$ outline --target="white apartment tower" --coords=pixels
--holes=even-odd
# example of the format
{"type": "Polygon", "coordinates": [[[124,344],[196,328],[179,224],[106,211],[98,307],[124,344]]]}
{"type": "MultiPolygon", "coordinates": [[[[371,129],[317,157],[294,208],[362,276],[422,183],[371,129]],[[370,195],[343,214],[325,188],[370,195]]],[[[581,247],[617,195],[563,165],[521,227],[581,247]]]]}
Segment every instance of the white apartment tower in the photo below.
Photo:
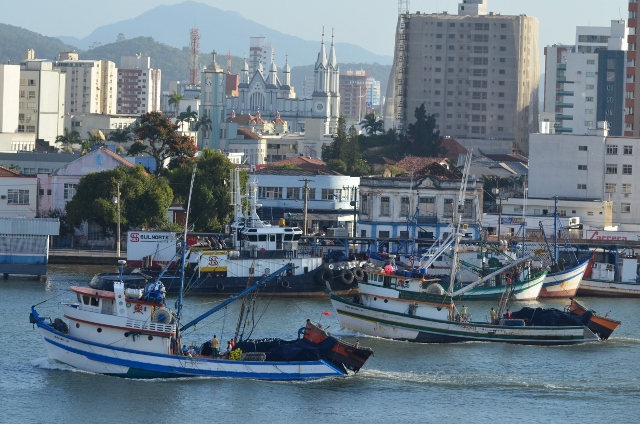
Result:
{"type": "Polygon", "coordinates": [[[79,60],[76,52],[63,52],[55,65],[66,77],[65,115],[92,114],[115,114],[117,109],[117,70],[114,62],[103,60],[79,60]]]}
{"type": "Polygon", "coordinates": [[[0,64],[0,133],[15,133],[18,129],[18,101],[19,89],[20,67],[16,65],[0,64]]]}
{"type": "Polygon", "coordinates": [[[261,74],[266,78],[265,69],[274,61],[274,49],[271,43],[266,41],[265,36],[257,36],[255,37],[250,37],[249,70],[250,75],[254,75],[257,70],[260,70],[261,74]]]}
{"type": "Polygon", "coordinates": [[[408,124],[415,121],[414,110],[424,103],[427,113],[435,116],[441,135],[453,137],[467,147],[482,148],[484,152],[510,153],[514,150],[527,154],[529,133],[537,127],[539,72],[538,38],[539,24],[536,18],[524,15],[508,16],[487,12],[487,0],[463,0],[458,7],[458,15],[452,15],[445,12],[432,14],[406,13],[399,16],[393,67],[388,86],[384,111],[385,127],[406,131],[408,124]]]}
{"type": "Polygon", "coordinates": [[[35,51],[30,49],[23,54],[23,59],[20,65],[20,84],[19,119],[18,132],[35,133],[35,138],[53,143],[57,136],[63,133],[64,125],[66,76],[57,69],[53,69],[53,62],[35,59],[35,51]]]}
{"type": "Polygon", "coordinates": [[[627,83],[625,79],[628,29],[625,20],[613,20],[610,27],[576,27],[576,45],[554,45],[545,47],[545,68],[544,109],[540,120],[552,123],[554,133],[567,133],[577,135],[583,135],[596,128],[597,121],[608,121],[609,135],[620,136],[625,133],[625,88],[627,83]]]}
{"type": "Polygon", "coordinates": [[[117,114],[133,114],[137,115],[153,111],[161,110],[161,69],[151,69],[151,61],[150,57],[139,53],[134,56],[125,56],[121,57],[120,66],[117,70],[118,77],[117,114]]]}

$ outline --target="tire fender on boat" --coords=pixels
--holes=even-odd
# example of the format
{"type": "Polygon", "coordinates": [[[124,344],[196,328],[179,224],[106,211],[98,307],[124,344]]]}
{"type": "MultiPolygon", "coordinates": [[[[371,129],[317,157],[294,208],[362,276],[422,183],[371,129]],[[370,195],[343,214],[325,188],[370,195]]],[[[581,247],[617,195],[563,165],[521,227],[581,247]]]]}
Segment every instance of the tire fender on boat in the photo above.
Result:
{"type": "Polygon", "coordinates": [[[217,283],[216,285],[216,289],[220,291],[223,291],[225,287],[224,284],[220,283],[217,283]]]}
{"type": "Polygon", "coordinates": [[[340,280],[343,284],[347,285],[351,285],[354,281],[355,277],[354,278],[354,274],[351,270],[347,269],[343,269],[340,275],[340,280]]]}
{"type": "Polygon", "coordinates": [[[282,288],[289,289],[290,287],[290,285],[288,281],[286,280],[282,280],[281,285],[282,288]]]}
{"type": "Polygon", "coordinates": [[[359,267],[355,267],[353,270],[353,273],[357,281],[363,281],[365,276],[365,273],[363,268],[359,267]]]}
{"type": "Polygon", "coordinates": [[[316,283],[324,286],[326,280],[327,281],[332,281],[334,277],[333,275],[333,271],[331,269],[325,268],[320,268],[316,273],[314,277],[316,283]]]}

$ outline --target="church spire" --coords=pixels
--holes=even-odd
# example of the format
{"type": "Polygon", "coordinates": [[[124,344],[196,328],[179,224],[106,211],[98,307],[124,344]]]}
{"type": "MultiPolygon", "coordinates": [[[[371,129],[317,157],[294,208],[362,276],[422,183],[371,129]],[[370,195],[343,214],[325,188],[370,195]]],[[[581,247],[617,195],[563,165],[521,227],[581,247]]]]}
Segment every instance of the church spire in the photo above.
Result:
{"type": "Polygon", "coordinates": [[[338,68],[337,67],[337,61],[335,52],[334,41],[334,37],[333,30],[332,28],[331,44],[329,57],[328,61],[330,66],[334,69],[338,68]]]}
{"type": "Polygon", "coordinates": [[[318,55],[318,58],[316,64],[316,69],[320,66],[322,66],[326,68],[327,64],[327,57],[324,42],[324,26],[323,28],[321,45],[321,49],[318,55]]]}

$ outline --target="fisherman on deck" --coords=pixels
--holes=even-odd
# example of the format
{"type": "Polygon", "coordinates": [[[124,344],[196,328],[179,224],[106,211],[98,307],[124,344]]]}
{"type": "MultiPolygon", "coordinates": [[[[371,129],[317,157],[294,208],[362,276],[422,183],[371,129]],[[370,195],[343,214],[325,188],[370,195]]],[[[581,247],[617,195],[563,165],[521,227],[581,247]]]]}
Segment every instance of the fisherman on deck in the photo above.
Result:
{"type": "Polygon", "coordinates": [[[219,340],[215,334],[211,342],[212,352],[212,357],[217,358],[219,355],[219,340]]]}
{"type": "Polygon", "coordinates": [[[497,323],[496,322],[497,315],[497,311],[492,307],[490,312],[491,322],[493,324],[497,323]]]}
{"type": "Polygon", "coordinates": [[[461,321],[467,321],[467,307],[464,305],[463,304],[460,314],[461,321]]]}

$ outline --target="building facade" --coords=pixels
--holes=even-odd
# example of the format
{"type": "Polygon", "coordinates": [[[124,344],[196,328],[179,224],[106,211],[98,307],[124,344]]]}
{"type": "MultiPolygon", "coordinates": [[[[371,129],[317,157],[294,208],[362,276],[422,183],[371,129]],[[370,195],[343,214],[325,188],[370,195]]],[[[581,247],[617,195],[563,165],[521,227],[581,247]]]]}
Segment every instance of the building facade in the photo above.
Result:
{"type": "Polygon", "coordinates": [[[65,74],[66,80],[65,115],[83,114],[117,114],[117,70],[114,62],[103,60],[79,60],[77,52],[62,52],[60,56],[60,60],[54,63],[55,67],[65,74]]]}
{"type": "Polygon", "coordinates": [[[117,70],[118,79],[117,92],[117,114],[133,114],[140,115],[148,112],[161,110],[161,69],[151,69],[151,58],[140,54],[133,56],[125,56],[121,57],[120,66],[117,70]]]}
{"type": "Polygon", "coordinates": [[[38,181],[35,175],[24,175],[17,171],[0,166],[0,181],[1,185],[0,192],[0,218],[36,218],[37,204],[38,181]]]}
{"type": "Polygon", "coordinates": [[[20,66],[16,65],[0,64],[0,133],[14,133],[18,131],[19,97],[20,66]]]}
{"type": "Polygon", "coordinates": [[[578,200],[593,199],[612,202],[612,226],[619,225],[621,230],[637,230],[640,226],[640,191],[637,186],[636,174],[640,171],[640,138],[609,137],[603,123],[597,123],[602,127],[589,135],[532,134],[532,148],[529,160],[529,196],[536,198],[551,198],[555,196],[578,200]]]}
{"type": "Polygon", "coordinates": [[[412,13],[399,16],[394,61],[388,87],[384,111],[385,127],[394,127],[406,132],[408,124],[413,122],[415,109],[424,103],[427,113],[435,115],[441,134],[453,137],[467,147],[479,147],[487,151],[493,146],[497,153],[528,152],[528,133],[537,128],[539,72],[538,43],[539,24],[536,18],[524,15],[514,16],[487,13],[487,0],[466,0],[459,5],[458,16],[445,13],[428,14],[412,13]]]}

